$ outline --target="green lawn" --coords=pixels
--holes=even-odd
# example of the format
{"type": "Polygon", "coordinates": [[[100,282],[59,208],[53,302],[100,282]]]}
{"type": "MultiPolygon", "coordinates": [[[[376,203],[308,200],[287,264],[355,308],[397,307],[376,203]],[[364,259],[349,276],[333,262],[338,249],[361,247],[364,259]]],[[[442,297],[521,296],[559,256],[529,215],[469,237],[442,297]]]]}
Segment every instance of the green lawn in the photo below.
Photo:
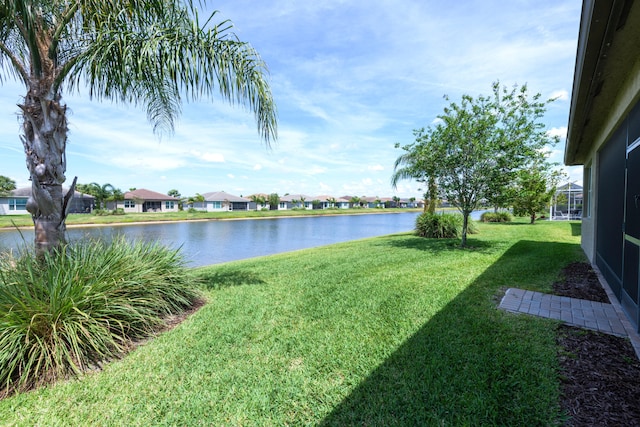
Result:
{"type": "Polygon", "coordinates": [[[240,426],[331,425],[403,426],[410,425],[552,425],[561,417],[558,401],[559,392],[554,321],[500,312],[495,307],[503,289],[512,286],[548,292],[564,264],[584,258],[579,247],[579,222],[542,222],[532,225],[521,222],[509,224],[479,224],[480,234],[470,236],[471,249],[459,250],[457,240],[435,241],[399,234],[215,266],[199,270],[206,280],[209,303],[177,328],[143,345],[123,360],[108,364],[102,372],[0,401],[0,423],[4,425],[217,425],[240,426]]]}

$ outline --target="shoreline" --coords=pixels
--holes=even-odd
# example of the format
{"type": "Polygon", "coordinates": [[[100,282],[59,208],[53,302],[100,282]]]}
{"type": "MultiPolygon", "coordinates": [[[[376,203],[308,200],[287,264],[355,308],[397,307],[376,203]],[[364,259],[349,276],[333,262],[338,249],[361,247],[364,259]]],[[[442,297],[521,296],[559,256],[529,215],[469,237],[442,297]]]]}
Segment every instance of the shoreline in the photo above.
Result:
{"type": "MultiPolygon", "coordinates": [[[[330,213],[325,214],[293,215],[257,216],[258,217],[248,216],[233,218],[196,218],[192,219],[148,220],[125,222],[93,223],[65,224],[67,229],[72,228],[109,227],[109,226],[146,225],[146,224],[153,225],[168,223],[193,222],[222,221],[262,220],[270,219],[289,218],[323,217],[330,216],[362,215],[415,213],[422,210],[412,209],[411,210],[389,211],[376,212],[330,213]]],[[[23,225],[19,226],[4,226],[0,227],[0,232],[14,230],[29,230],[33,229],[34,225],[23,225]]]]}

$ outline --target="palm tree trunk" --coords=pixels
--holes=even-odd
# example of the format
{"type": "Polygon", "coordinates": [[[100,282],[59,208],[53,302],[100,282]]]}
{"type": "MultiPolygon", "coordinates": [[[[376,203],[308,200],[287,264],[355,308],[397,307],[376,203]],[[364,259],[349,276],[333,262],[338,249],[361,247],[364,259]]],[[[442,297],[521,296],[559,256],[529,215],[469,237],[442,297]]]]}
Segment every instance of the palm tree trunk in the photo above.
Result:
{"type": "Polygon", "coordinates": [[[25,150],[27,166],[32,184],[32,193],[27,203],[27,209],[32,216],[35,228],[35,242],[36,254],[41,255],[65,243],[65,221],[76,181],[75,179],[68,193],[64,196],[62,186],[65,180],[66,163],[65,150],[67,135],[66,107],[60,104],[59,95],[49,100],[44,89],[40,90],[40,82],[32,82],[23,105],[19,105],[22,111],[23,121],[23,134],[21,138],[25,150]]]}

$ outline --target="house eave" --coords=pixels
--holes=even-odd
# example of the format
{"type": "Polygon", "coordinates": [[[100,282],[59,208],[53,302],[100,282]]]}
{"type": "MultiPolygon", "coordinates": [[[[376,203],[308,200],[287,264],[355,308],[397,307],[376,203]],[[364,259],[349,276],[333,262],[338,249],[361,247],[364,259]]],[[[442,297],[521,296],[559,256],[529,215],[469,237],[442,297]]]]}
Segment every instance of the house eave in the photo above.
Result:
{"type": "Polygon", "coordinates": [[[605,120],[610,120],[607,109],[614,103],[624,81],[625,73],[631,67],[630,63],[636,59],[633,55],[629,55],[625,45],[633,39],[625,36],[614,40],[618,32],[624,28],[630,10],[634,0],[584,0],[583,5],[578,41],[567,137],[564,156],[565,165],[581,165],[586,161],[597,134],[605,120]]]}

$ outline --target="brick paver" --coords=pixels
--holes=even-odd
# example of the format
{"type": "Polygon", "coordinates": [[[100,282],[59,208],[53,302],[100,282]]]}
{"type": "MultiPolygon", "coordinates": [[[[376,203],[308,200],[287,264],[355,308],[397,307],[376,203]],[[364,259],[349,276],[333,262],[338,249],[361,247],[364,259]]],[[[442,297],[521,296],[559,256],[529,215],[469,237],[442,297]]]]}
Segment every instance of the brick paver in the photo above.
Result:
{"type": "Polygon", "coordinates": [[[619,336],[628,336],[626,329],[612,304],[584,300],[548,294],[515,288],[509,288],[500,302],[499,308],[516,313],[526,313],[532,315],[560,320],[568,324],[619,336]]]}

